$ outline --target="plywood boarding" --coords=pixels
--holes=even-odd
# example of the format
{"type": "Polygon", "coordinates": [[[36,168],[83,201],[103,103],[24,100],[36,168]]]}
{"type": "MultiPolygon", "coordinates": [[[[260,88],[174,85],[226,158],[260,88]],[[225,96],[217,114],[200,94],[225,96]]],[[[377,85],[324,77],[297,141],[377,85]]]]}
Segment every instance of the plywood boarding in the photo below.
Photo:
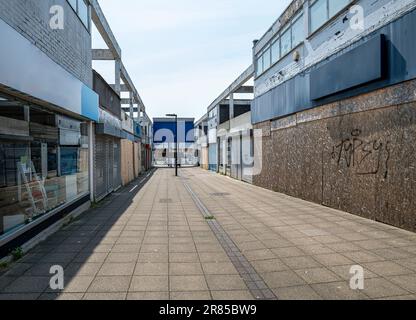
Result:
{"type": "Polygon", "coordinates": [[[132,142],[128,140],[122,140],[121,147],[122,154],[121,157],[121,164],[122,162],[121,168],[122,182],[124,186],[135,179],[134,171],[133,152],[133,142],[132,142]]]}

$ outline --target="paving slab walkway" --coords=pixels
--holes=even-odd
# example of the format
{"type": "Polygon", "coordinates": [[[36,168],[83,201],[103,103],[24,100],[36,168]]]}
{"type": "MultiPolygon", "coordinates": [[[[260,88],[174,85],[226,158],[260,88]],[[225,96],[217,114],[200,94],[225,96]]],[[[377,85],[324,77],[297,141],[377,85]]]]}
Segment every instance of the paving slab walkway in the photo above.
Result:
{"type": "Polygon", "coordinates": [[[256,187],[197,168],[180,170],[181,177],[175,178],[171,169],[159,169],[142,188],[136,188],[134,183],[116,193],[99,206],[90,210],[79,219],[47,239],[0,276],[0,299],[190,299],[194,300],[227,299],[416,299],[416,234],[256,187]],[[54,265],[63,266],[65,273],[65,288],[59,291],[49,289],[50,269],[54,265]],[[365,269],[364,290],[351,290],[350,285],[350,267],[358,264],[365,269]]]}

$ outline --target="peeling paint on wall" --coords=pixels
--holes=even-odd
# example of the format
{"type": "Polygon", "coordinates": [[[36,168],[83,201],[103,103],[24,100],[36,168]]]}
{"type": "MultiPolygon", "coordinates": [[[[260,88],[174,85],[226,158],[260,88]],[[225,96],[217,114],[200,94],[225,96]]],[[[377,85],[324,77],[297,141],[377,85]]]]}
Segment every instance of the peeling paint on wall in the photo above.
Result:
{"type": "MultiPolygon", "coordinates": [[[[412,0],[393,0],[384,5],[365,16],[365,31],[360,31],[349,27],[337,34],[332,32],[326,33],[329,37],[322,42],[315,45],[319,34],[314,35],[310,40],[306,40],[302,51],[305,53],[299,62],[293,62],[282,68],[277,64],[272,74],[267,76],[270,72],[266,74],[267,79],[260,77],[255,83],[255,97],[258,97],[292,78],[298,74],[304,72],[309,68],[343,50],[349,47],[362,38],[390,23],[416,8],[416,1],[412,0]]],[[[370,6],[380,6],[379,1],[375,1],[370,6]]],[[[334,22],[326,28],[330,28],[336,23],[334,22]]],[[[350,19],[353,15],[349,13],[347,15],[350,19]]],[[[340,16],[337,21],[341,20],[340,16]]]]}

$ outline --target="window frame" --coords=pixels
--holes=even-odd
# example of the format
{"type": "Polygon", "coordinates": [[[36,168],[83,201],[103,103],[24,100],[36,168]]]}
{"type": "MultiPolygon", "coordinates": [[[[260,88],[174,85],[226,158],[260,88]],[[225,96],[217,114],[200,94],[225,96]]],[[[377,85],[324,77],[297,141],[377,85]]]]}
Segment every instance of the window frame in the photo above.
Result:
{"type": "Polygon", "coordinates": [[[303,43],[307,37],[307,33],[304,32],[304,36],[302,41],[295,45],[293,45],[293,37],[292,28],[294,24],[300,20],[305,22],[304,18],[305,18],[304,14],[303,9],[300,9],[280,31],[276,33],[272,39],[264,45],[261,51],[257,55],[255,60],[256,62],[256,78],[262,75],[276,64],[278,63],[295,49],[303,43]],[[282,36],[289,30],[290,49],[284,55],[282,49],[282,40],[281,42],[282,36]],[[277,42],[279,42],[279,58],[273,63],[273,53],[272,46],[277,42]],[[269,68],[265,69],[264,64],[263,57],[266,50],[270,50],[270,64],[269,68]],[[258,61],[262,58],[262,72],[259,72],[258,67],[258,61]]]}
{"type": "Polygon", "coordinates": [[[304,15],[302,11],[301,13],[296,16],[292,19],[291,26],[291,40],[292,48],[291,50],[295,49],[298,46],[304,42],[307,37],[307,35],[305,32],[305,24],[304,15]],[[295,44],[294,45],[293,38],[293,26],[300,21],[303,28],[303,36],[302,40],[295,44]]]}
{"type": "Polygon", "coordinates": [[[74,8],[70,0],[67,0],[67,2],[70,7],[74,12],[75,13],[82,24],[88,32],[89,33],[91,33],[91,6],[88,0],[74,0],[76,3],[76,8],[74,8]],[[81,17],[80,12],[80,10],[79,1],[83,1],[85,5],[87,8],[87,25],[86,25],[81,17]]]}
{"type": "Polygon", "coordinates": [[[280,35],[274,39],[271,43],[270,47],[271,49],[271,66],[272,66],[279,61],[280,61],[281,57],[281,48],[280,35]],[[273,61],[273,53],[274,51],[273,49],[277,43],[278,45],[278,56],[276,60],[277,61],[273,61]]]}
{"type": "Polygon", "coordinates": [[[284,28],[280,31],[280,47],[281,59],[283,58],[292,51],[292,24],[290,23],[284,28]],[[282,38],[287,35],[288,34],[289,39],[290,43],[288,51],[284,53],[283,51],[283,47],[282,38]]]}
{"type": "Polygon", "coordinates": [[[309,33],[308,37],[318,32],[337,17],[349,6],[357,0],[347,0],[348,2],[341,9],[336,12],[331,16],[330,13],[330,1],[332,0],[324,0],[326,5],[326,17],[324,22],[318,27],[314,30],[312,28],[312,12],[311,8],[320,0],[309,0],[308,12],[309,16],[309,33]]]}

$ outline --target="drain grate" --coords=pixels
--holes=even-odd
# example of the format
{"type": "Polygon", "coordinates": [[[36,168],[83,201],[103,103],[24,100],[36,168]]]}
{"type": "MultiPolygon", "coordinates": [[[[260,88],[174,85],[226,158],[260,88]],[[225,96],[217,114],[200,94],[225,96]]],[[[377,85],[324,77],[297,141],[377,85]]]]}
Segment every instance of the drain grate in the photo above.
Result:
{"type": "Polygon", "coordinates": [[[159,203],[160,202],[161,203],[172,203],[173,202],[172,199],[168,198],[164,198],[166,199],[160,199],[159,203]]]}

